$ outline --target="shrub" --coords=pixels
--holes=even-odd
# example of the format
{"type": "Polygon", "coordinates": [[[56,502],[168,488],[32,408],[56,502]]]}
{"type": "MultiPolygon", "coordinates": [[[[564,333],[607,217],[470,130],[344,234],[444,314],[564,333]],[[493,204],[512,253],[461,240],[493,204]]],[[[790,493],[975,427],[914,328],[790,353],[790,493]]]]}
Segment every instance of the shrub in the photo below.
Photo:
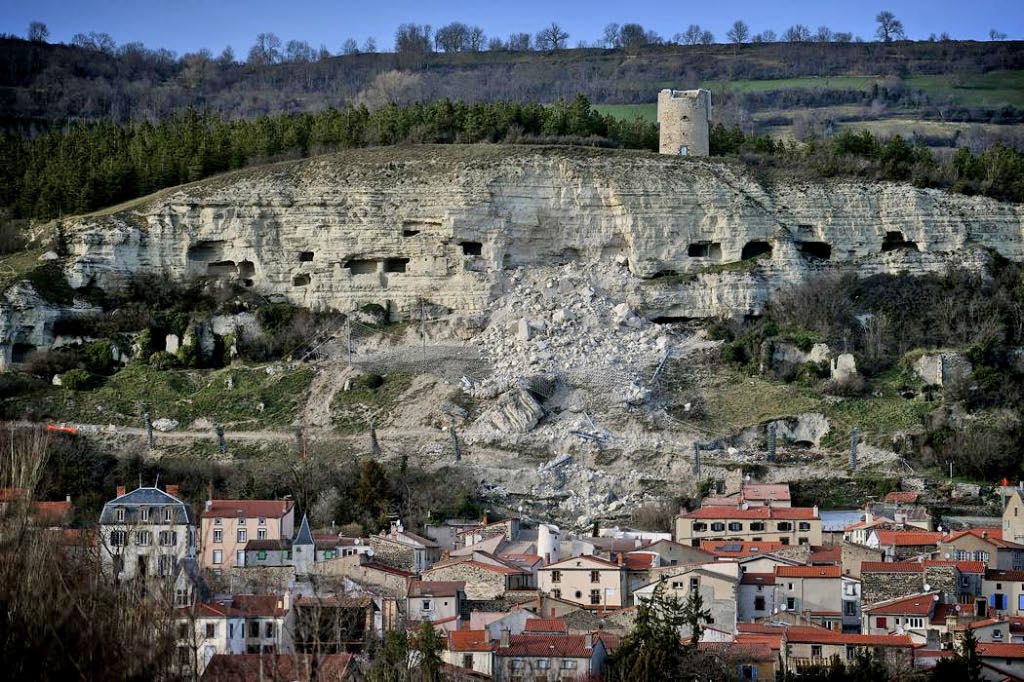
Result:
{"type": "Polygon", "coordinates": [[[353,390],[363,389],[368,390],[374,390],[382,386],[385,382],[384,378],[381,375],[373,373],[368,373],[357,376],[353,379],[351,385],[353,390]]]}
{"type": "Polygon", "coordinates": [[[100,384],[100,378],[86,370],[82,369],[72,369],[60,375],[61,385],[69,390],[78,391],[87,390],[95,387],[100,384]]]}
{"type": "Polygon", "coordinates": [[[118,367],[113,357],[115,346],[110,340],[104,339],[90,343],[83,348],[81,355],[86,368],[92,373],[102,375],[108,375],[114,373],[118,367]]]}
{"type": "Polygon", "coordinates": [[[149,356],[148,364],[158,370],[166,370],[174,368],[178,366],[179,362],[176,356],[165,351],[159,351],[149,356]]]}

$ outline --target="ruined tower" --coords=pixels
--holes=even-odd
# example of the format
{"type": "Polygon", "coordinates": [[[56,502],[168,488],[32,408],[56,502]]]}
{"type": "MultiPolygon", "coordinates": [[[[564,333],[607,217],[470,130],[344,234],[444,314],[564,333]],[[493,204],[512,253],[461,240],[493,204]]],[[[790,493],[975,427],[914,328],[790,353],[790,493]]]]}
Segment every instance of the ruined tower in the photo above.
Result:
{"type": "Polygon", "coordinates": [[[700,156],[709,156],[709,137],[711,114],[711,92],[705,89],[689,90],[688,91],[665,89],[659,92],[657,113],[660,130],[660,141],[659,150],[661,154],[700,156]]]}

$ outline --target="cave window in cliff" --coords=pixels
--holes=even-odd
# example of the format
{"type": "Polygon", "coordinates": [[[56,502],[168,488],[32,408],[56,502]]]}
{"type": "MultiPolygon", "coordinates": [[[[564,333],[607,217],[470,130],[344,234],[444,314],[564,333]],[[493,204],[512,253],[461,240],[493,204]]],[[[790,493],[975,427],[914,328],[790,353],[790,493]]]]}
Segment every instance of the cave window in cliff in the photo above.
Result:
{"type": "Polygon", "coordinates": [[[825,242],[809,241],[797,242],[797,248],[803,256],[810,258],[822,260],[830,260],[832,248],[829,244],[825,242]]]}
{"type": "Polygon", "coordinates": [[[345,262],[344,267],[349,269],[352,275],[372,274],[376,273],[378,268],[378,263],[374,260],[352,260],[345,262]]]}
{"type": "Polygon", "coordinates": [[[302,287],[310,285],[310,276],[307,274],[299,274],[294,276],[293,277],[292,282],[294,287],[302,287]]]}
{"type": "Polygon", "coordinates": [[[915,242],[906,240],[902,232],[898,231],[888,231],[886,234],[882,244],[882,252],[887,252],[899,250],[919,251],[918,247],[915,242]]]}
{"type": "Polygon", "coordinates": [[[207,264],[207,273],[208,275],[217,277],[234,275],[238,273],[238,268],[234,261],[227,260],[229,261],[217,261],[207,264]]]}
{"type": "Polygon", "coordinates": [[[208,262],[221,260],[224,247],[224,241],[202,241],[189,248],[188,253],[188,259],[201,262],[208,262]]]}
{"type": "Polygon", "coordinates": [[[721,260],[721,245],[717,242],[696,242],[688,245],[687,256],[695,258],[707,258],[717,260],[721,260]]]}
{"type": "Polygon", "coordinates": [[[771,255],[772,251],[772,247],[770,243],[765,241],[750,241],[743,247],[741,255],[741,260],[749,260],[765,254],[771,255]]]}
{"type": "Polygon", "coordinates": [[[12,346],[12,351],[11,360],[13,364],[20,364],[24,363],[32,352],[36,350],[36,345],[25,343],[14,343],[12,346]]]}
{"type": "Polygon", "coordinates": [[[299,253],[299,262],[312,262],[314,258],[314,251],[303,251],[299,253]]]}
{"type": "Polygon", "coordinates": [[[251,278],[254,274],[255,270],[253,262],[248,260],[243,260],[238,263],[238,273],[240,278],[251,278]]]}
{"type": "Polygon", "coordinates": [[[384,272],[389,273],[405,273],[407,270],[407,266],[410,260],[409,258],[393,258],[384,260],[384,272]]]}
{"type": "Polygon", "coordinates": [[[402,235],[407,238],[409,237],[413,237],[419,234],[421,230],[409,229],[404,229],[402,235]]]}
{"type": "Polygon", "coordinates": [[[474,241],[464,241],[459,243],[462,249],[463,255],[470,256],[480,256],[482,253],[482,243],[474,241]]]}

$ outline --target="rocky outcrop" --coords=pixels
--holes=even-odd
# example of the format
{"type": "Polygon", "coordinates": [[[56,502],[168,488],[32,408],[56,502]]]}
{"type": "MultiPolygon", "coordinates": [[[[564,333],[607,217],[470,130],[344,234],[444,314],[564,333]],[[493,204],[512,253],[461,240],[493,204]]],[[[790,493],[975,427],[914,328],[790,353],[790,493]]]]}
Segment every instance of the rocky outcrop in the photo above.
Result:
{"type": "Polygon", "coordinates": [[[849,269],[861,274],[938,271],[952,264],[979,268],[990,249],[1009,259],[1023,260],[1022,206],[894,184],[835,182],[765,188],[731,165],[638,152],[570,148],[456,145],[357,150],[237,172],[165,191],[115,211],[67,219],[57,226],[69,251],[65,272],[72,286],[116,287],[139,272],[158,273],[172,280],[203,276],[229,278],[274,298],[317,309],[353,310],[372,303],[386,308],[395,320],[427,303],[459,313],[483,313],[517,267],[597,260],[622,263],[632,276],[622,292],[631,312],[648,317],[681,318],[758,314],[776,289],[827,269],[849,269]]]}

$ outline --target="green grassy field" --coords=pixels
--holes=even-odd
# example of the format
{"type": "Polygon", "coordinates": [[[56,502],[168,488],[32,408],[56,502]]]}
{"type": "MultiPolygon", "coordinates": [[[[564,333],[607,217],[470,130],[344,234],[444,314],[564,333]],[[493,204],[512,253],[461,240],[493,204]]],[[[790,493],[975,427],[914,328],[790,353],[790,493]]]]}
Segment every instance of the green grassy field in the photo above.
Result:
{"type": "Polygon", "coordinates": [[[625,120],[632,120],[639,117],[646,121],[655,122],[657,119],[657,105],[654,103],[647,103],[643,104],[602,104],[594,105],[594,109],[603,115],[610,115],[625,120]]]}

